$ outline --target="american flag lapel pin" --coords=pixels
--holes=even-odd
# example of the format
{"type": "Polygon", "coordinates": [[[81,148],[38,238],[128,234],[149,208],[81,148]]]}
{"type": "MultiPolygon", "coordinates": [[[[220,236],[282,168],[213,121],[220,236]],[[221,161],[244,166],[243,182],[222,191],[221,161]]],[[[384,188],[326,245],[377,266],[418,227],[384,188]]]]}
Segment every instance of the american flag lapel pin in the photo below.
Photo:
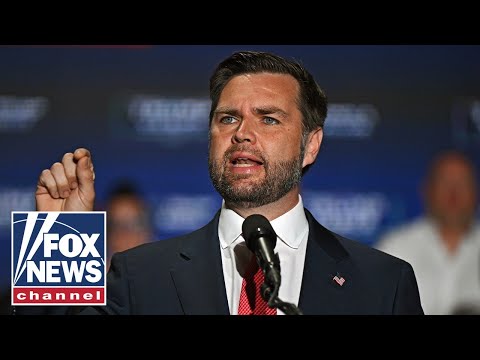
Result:
{"type": "Polygon", "coordinates": [[[333,279],[339,286],[343,286],[344,282],[345,284],[345,280],[338,272],[333,278],[333,279]]]}

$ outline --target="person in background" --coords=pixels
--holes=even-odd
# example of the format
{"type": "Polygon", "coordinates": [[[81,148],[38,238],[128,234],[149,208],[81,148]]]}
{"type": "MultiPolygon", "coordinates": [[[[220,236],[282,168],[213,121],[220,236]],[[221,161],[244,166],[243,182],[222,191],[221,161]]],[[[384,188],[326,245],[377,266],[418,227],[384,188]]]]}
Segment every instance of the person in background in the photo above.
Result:
{"type": "Polygon", "coordinates": [[[417,219],[392,230],[383,236],[376,245],[378,249],[407,261],[413,266],[418,282],[422,306],[426,314],[480,314],[480,226],[475,216],[478,202],[477,181],[474,165],[463,153],[454,150],[450,150],[438,154],[430,165],[425,177],[422,190],[425,212],[417,219]]]}
{"type": "Polygon", "coordinates": [[[154,236],[151,219],[149,206],[141,195],[137,188],[130,181],[122,180],[115,184],[110,191],[105,202],[105,209],[107,213],[107,269],[109,268],[111,258],[114,254],[145,243],[152,241],[154,236]]]}

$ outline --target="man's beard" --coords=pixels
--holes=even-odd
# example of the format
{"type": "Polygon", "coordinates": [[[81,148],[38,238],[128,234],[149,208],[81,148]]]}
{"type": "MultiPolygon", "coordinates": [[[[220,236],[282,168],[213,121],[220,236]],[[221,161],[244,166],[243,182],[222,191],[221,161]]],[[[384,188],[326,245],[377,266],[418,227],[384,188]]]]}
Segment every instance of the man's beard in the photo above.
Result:
{"type": "Polygon", "coordinates": [[[284,196],[297,185],[299,184],[302,176],[302,165],[304,152],[304,148],[302,145],[299,156],[295,158],[283,161],[271,162],[266,159],[261,152],[241,145],[234,145],[226,151],[222,160],[214,161],[209,156],[209,172],[214,187],[227,203],[232,203],[243,208],[253,208],[262,206],[276,201],[284,196]],[[262,161],[265,173],[264,179],[253,181],[247,184],[235,185],[236,181],[250,178],[251,174],[234,174],[229,171],[230,155],[236,151],[246,152],[254,155],[262,161]]]}

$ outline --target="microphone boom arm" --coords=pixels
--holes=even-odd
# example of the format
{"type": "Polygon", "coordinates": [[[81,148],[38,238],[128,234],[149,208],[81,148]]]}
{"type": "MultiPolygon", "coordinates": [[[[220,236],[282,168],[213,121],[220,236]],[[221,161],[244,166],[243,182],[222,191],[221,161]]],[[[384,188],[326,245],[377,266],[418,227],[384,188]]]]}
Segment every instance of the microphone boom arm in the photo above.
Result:
{"type": "Polygon", "coordinates": [[[261,295],[264,300],[267,301],[269,307],[279,309],[287,315],[303,315],[300,309],[294,304],[282,301],[278,296],[278,294],[281,282],[280,269],[280,262],[278,253],[275,253],[273,262],[265,262],[261,256],[257,256],[257,261],[263,270],[265,280],[261,287],[261,295]]]}

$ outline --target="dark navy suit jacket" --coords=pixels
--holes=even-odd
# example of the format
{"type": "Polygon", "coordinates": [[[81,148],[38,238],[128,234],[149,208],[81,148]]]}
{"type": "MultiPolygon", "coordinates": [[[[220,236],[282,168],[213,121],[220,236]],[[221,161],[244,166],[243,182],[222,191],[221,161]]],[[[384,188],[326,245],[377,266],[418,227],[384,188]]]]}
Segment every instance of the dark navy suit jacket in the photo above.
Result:
{"type": "MultiPolygon", "coordinates": [[[[114,255],[107,279],[107,306],[83,309],[85,314],[229,314],[228,304],[224,282],[218,234],[219,211],[212,221],[201,229],[184,236],[143,245],[114,255]]],[[[298,305],[305,315],[314,314],[423,314],[416,279],[411,265],[404,261],[352,240],[340,236],[326,229],[316,221],[309,211],[305,210],[309,226],[309,235],[300,297],[298,305]],[[342,287],[332,279],[337,275],[346,279],[342,287]]]]}

